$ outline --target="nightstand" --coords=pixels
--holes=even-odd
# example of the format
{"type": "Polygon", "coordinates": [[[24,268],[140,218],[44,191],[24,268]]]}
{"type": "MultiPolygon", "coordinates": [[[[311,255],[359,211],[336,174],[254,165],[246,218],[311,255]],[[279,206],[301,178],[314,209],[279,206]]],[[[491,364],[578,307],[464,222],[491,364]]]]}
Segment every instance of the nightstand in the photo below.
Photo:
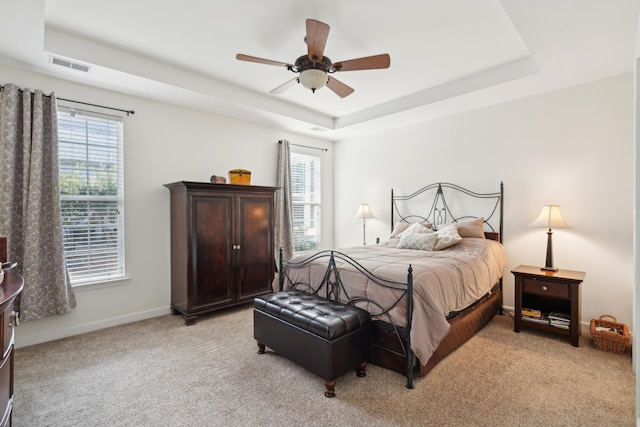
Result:
{"type": "Polygon", "coordinates": [[[515,296],[514,331],[519,333],[523,325],[532,328],[570,337],[570,342],[574,347],[579,347],[580,325],[580,286],[585,276],[585,272],[568,270],[546,271],[534,266],[521,265],[512,270],[515,277],[515,296]],[[553,312],[569,314],[570,321],[568,329],[554,326],[543,320],[533,319],[522,316],[522,307],[540,311],[544,317],[553,312]]]}

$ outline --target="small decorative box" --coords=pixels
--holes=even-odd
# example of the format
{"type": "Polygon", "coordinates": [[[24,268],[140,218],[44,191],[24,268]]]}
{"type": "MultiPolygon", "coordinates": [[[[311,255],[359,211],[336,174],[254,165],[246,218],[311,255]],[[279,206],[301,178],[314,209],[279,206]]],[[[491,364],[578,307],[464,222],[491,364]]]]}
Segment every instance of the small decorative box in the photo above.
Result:
{"type": "Polygon", "coordinates": [[[251,171],[243,169],[236,169],[229,171],[230,184],[250,185],[251,177],[251,171]]]}
{"type": "Polygon", "coordinates": [[[220,176],[212,175],[210,179],[212,184],[226,184],[226,178],[222,176],[220,176]]]}

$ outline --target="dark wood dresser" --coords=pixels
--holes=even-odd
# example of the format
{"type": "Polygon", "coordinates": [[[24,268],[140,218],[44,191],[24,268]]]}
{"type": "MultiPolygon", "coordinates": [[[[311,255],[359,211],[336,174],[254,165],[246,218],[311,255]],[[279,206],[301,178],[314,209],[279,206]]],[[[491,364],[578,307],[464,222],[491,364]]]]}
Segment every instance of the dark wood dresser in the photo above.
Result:
{"type": "Polygon", "coordinates": [[[9,270],[4,272],[4,279],[0,287],[0,342],[2,342],[2,357],[0,361],[0,413],[2,416],[0,423],[0,427],[10,426],[12,418],[13,399],[14,387],[13,381],[14,363],[14,329],[17,314],[13,310],[13,303],[16,298],[23,289],[23,279],[21,275],[13,271],[9,270]]]}
{"type": "Polygon", "coordinates": [[[274,194],[277,188],[246,185],[216,184],[182,181],[164,185],[171,191],[171,307],[174,314],[182,314],[187,325],[195,323],[197,315],[254,300],[256,296],[271,292],[271,285],[275,272],[274,243],[274,194]]]}

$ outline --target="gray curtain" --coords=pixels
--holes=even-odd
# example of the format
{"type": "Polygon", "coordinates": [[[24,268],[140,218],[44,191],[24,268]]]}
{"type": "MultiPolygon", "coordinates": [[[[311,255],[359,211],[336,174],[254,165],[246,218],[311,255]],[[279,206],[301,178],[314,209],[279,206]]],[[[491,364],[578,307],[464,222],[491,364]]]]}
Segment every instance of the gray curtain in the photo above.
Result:
{"type": "Polygon", "coordinates": [[[20,313],[22,320],[32,320],[54,315],[66,314],[75,308],[76,303],[67,273],[63,251],[61,210],[59,189],[57,115],[55,95],[46,96],[40,91],[22,90],[12,84],[6,84],[0,93],[0,235],[7,235],[9,260],[18,262],[17,270],[24,276],[24,289],[20,298],[20,313]]]}
{"type": "Polygon", "coordinates": [[[280,248],[282,248],[284,259],[288,259],[292,258],[294,251],[293,226],[292,199],[291,176],[291,167],[289,141],[281,140],[278,145],[278,164],[277,187],[279,187],[275,195],[275,241],[276,259],[278,259],[280,248]]]}

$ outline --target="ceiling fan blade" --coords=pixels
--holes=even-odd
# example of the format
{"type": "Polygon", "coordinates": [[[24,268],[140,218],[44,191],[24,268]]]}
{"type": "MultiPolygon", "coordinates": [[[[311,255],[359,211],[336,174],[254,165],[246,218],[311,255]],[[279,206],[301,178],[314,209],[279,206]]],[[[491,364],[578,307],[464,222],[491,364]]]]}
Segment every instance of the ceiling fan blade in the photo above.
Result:
{"type": "Polygon", "coordinates": [[[333,64],[333,69],[336,71],[350,71],[372,69],[378,69],[389,68],[390,64],[390,56],[387,54],[381,54],[372,56],[354,59],[338,62],[333,64]]]}
{"type": "Polygon", "coordinates": [[[270,65],[288,67],[286,68],[293,67],[291,66],[293,65],[282,62],[265,59],[247,55],[241,54],[237,54],[236,57],[237,60],[252,62],[270,65]]]}
{"type": "Polygon", "coordinates": [[[296,77],[279,86],[269,92],[270,93],[276,94],[280,94],[288,90],[296,84],[298,83],[298,77],[296,77]]]}
{"type": "Polygon", "coordinates": [[[330,28],[327,24],[311,19],[306,19],[306,36],[305,40],[308,46],[308,58],[313,61],[321,61],[323,57],[324,51],[330,28]]]}
{"type": "Polygon", "coordinates": [[[343,83],[331,76],[330,76],[326,85],[332,91],[342,98],[346,97],[354,92],[354,89],[343,83]]]}

